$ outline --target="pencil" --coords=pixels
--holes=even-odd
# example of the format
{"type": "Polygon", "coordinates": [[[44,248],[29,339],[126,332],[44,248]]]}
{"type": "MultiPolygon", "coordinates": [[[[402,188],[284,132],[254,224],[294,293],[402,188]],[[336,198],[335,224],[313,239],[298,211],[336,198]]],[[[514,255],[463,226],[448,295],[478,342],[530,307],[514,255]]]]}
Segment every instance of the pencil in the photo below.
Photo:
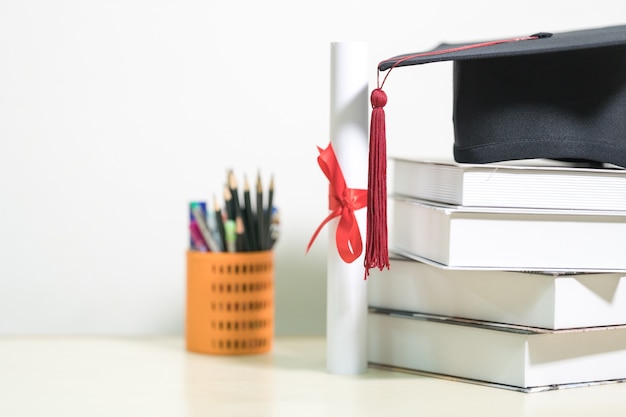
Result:
{"type": "Polygon", "coordinates": [[[258,246],[259,250],[265,250],[265,234],[263,202],[263,189],[262,185],[260,171],[257,175],[257,190],[256,195],[257,217],[257,232],[258,246]]]}
{"type": "Polygon", "coordinates": [[[232,201],[232,194],[229,187],[226,185],[224,185],[224,199],[226,214],[226,218],[232,220],[236,219],[235,218],[232,201]]]}
{"type": "Polygon", "coordinates": [[[241,215],[241,208],[239,200],[238,189],[237,181],[233,171],[231,169],[228,173],[228,187],[231,193],[232,199],[233,212],[234,218],[241,215]]]}
{"type": "Polygon", "coordinates": [[[235,222],[236,240],[236,250],[239,252],[243,252],[248,251],[248,245],[246,240],[245,229],[242,217],[237,215],[235,222]]]}
{"type": "Polygon", "coordinates": [[[245,209],[244,224],[246,228],[248,244],[251,251],[258,251],[258,243],[256,229],[256,220],[253,213],[252,209],[249,184],[246,176],[244,174],[244,199],[245,209]]]}
{"type": "Polygon", "coordinates": [[[237,229],[237,251],[250,251],[250,245],[248,241],[247,228],[243,212],[239,198],[238,184],[234,173],[231,169],[228,174],[228,184],[232,197],[232,203],[237,229]]]}
{"type": "Polygon", "coordinates": [[[235,220],[229,219],[224,222],[225,230],[225,236],[226,248],[228,252],[236,252],[236,225],[235,220]]]}
{"type": "Polygon", "coordinates": [[[265,248],[269,249],[271,245],[271,218],[273,207],[274,185],[274,178],[273,173],[270,180],[268,195],[268,201],[267,210],[265,216],[264,224],[265,230],[265,234],[264,238],[266,239],[265,248]]]}
{"type": "Polygon", "coordinates": [[[221,250],[226,250],[226,242],[225,237],[224,220],[222,214],[221,209],[217,201],[217,199],[214,194],[213,198],[215,219],[222,246],[221,250]]]}

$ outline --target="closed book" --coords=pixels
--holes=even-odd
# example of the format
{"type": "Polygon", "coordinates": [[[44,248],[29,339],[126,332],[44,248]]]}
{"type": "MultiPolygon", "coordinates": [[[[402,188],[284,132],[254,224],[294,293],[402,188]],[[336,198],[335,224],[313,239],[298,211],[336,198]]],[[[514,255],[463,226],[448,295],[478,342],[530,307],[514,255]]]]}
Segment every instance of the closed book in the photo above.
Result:
{"type": "Polygon", "coordinates": [[[567,330],[543,330],[520,326],[504,326],[483,322],[470,322],[421,315],[397,314],[370,310],[368,314],[368,360],[372,366],[444,377],[528,392],[591,384],[623,381],[626,376],[626,326],[599,327],[567,330]]]}
{"type": "Polygon", "coordinates": [[[461,270],[447,269],[408,259],[392,256],[389,270],[371,270],[368,279],[368,306],[376,308],[463,318],[550,329],[562,329],[626,324],[626,274],[610,273],[581,274],[577,273],[537,273],[496,270],[461,270]]]}
{"type": "Polygon", "coordinates": [[[389,242],[390,250],[413,259],[426,260],[447,267],[459,269],[492,269],[546,271],[626,271],[626,258],[619,238],[626,235],[626,211],[587,211],[503,208],[477,208],[429,203],[418,200],[396,197],[390,201],[392,215],[389,242]]]}
{"type": "Polygon", "coordinates": [[[404,196],[443,203],[475,207],[505,207],[597,210],[626,210],[626,170],[619,168],[588,168],[586,164],[550,161],[550,166],[543,160],[517,161],[512,162],[483,164],[464,164],[445,161],[432,161],[392,158],[393,172],[392,193],[404,196]]]}

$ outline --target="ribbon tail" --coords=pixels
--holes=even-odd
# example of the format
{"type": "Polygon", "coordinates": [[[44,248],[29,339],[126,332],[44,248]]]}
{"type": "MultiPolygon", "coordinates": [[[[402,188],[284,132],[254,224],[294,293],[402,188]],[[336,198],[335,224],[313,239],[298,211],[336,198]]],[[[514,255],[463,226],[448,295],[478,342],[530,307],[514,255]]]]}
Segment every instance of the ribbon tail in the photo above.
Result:
{"type": "Polygon", "coordinates": [[[310,240],[305,253],[309,253],[308,252],[316,239],[318,235],[326,224],[335,217],[339,216],[339,214],[336,209],[328,215],[318,227],[310,240]]]}

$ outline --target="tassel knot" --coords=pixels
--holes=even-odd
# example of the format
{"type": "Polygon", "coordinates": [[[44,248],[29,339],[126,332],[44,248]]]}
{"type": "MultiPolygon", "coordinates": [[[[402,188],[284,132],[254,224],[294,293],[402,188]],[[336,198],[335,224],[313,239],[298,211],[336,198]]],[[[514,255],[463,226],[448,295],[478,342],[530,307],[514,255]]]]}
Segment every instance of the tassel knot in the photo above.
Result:
{"type": "Polygon", "coordinates": [[[375,88],[372,92],[370,99],[372,106],[374,109],[379,108],[383,108],[387,103],[387,96],[385,92],[380,88],[375,88]]]}

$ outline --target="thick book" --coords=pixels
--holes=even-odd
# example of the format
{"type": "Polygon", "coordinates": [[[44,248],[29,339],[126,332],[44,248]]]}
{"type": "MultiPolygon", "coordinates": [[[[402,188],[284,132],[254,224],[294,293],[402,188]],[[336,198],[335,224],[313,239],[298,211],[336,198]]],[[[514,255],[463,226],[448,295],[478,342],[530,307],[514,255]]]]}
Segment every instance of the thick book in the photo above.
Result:
{"type": "Polygon", "coordinates": [[[426,200],[458,205],[480,207],[505,207],[604,210],[626,210],[626,170],[619,168],[585,168],[580,164],[551,162],[558,165],[547,165],[540,160],[484,164],[463,164],[445,161],[430,161],[396,158],[391,160],[393,171],[392,192],[399,195],[426,200]]]}
{"type": "Polygon", "coordinates": [[[495,270],[451,270],[408,259],[392,256],[389,270],[371,270],[368,279],[368,305],[371,307],[415,313],[421,313],[551,329],[562,329],[616,325],[626,325],[626,274],[614,273],[537,273],[495,270]]]}
{"type": "Polygon", "coordinates": [[[368,314],[368,361],[372,366],[444,377],[528,392],[554,389],[581,385],[624,381],[626,377],[626,326],[595,327],[570,330],[543,330],[520,326],[505,326],[484,322],[472,322],[432,316],[401,314],[370,310],[368,314]]]}
{"type": "Polygon", "coordinates": [[[588,211],[500,208],[478,208],[444,205],[396,197],[390,201],[392,215],[389,242],[390,250],[413,259],[423,260],[456,269],[495,269],[541,271],[626,271],[626,259],[620,238],[626,235],[626,211],[588,211]]]}

